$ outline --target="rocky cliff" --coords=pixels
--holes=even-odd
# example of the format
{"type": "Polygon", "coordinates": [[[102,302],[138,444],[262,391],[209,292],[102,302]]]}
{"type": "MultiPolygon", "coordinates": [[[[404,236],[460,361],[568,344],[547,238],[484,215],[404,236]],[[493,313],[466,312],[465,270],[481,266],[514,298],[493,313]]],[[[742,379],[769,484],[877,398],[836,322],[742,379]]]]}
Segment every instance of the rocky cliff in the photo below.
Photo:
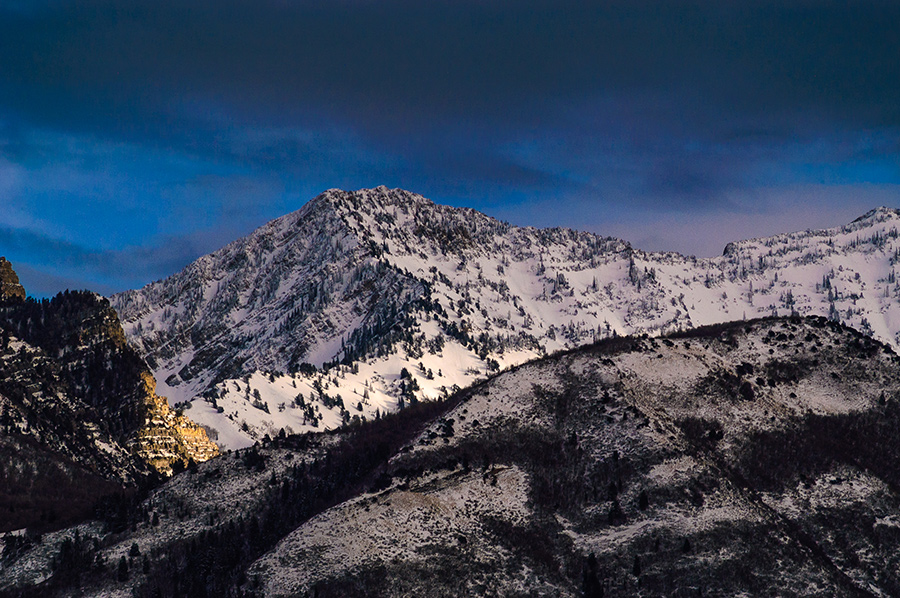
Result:
{"type": "Polygon", "coordinates": [[[6,257],[0,257],[0,300],[13,299],[19,299],[24,300],[26,296],[25,290],[20,283],[17,275],[13,269],[11,263],[4,258],[6,257]]]}
{"type": "MultiPolygon", "coordinates": [[[[145,462],[167,476],[176,468],[183,467],[192,461],[203,461],[217,454],[217,449],[202,429],[174,411],[155,392],[155,382],[145,363],[127,343],[117,315],[105,299],[93,293],[66,291],[49,300],[22,299],[18,294],[9,297],[0,304],[0,326],[5,333],[40,351],[46,361],[54,364],[64,393],[74,402],[83,404],[84,409],[96,415],[95,424],[116,443],[129,447],[145,462]]],[[[7,276],[9,281],[17,278],[10,267],[7,276]]],[[[75,421],[72,425],[90,425],[90,422],[75,421]]]]}
{"type": "Polygon", "coordinates": [[[218,448],[209,438],[206,431],[191,420],[170,407],[166,399],[156,394],[156,381],[148,371],[144,371],[140,373],[141,380],[138,395],[143,397],[141,410],[143,421],[127,442],[127,446],[131,449],[153,468],[168,475],[191,462],[202,462],[218,455],[218,448]]]}

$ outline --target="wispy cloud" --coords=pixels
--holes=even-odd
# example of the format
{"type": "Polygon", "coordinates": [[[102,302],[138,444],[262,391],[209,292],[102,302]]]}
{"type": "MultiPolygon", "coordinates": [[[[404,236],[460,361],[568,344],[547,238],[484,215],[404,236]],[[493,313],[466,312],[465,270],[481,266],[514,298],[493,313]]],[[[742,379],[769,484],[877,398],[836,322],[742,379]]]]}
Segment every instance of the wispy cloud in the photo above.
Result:
{"type": "Polygon", "coordinates": [[[239,234],[227,227],[194,231],[181,236],[159,236],[141,245],[125,245],[120,247],[103,249],[71,242],[36,229],[0,227],[0,254],[10,259],[30,294],[47,295],[65,289],[88,289],[103,293],[112,293],[139,286],[153,280],[163,278],[179,270],[201,255],[215,250],[226,244],[239,234]]]}
{"type": "Polygon", "coordinates": [[[540,0],[340,1],[153,0],[0,0],[0,222],[23,256],[50,269],[49,251],[58,252],[56,276],[71,277],[82,267],[87,280],[114,287],[141,283],[276,216],[296,208],[325,188],[387,185],[409,188],[441,202],[476,207],[521,223],[547,225],[597,223],[615,233],[618,222],[641,221],[657,228],[629,228],[638,238],[666,240],[673,221],[724,222],[710,228],[741,236],[762,234],[771,222],[794,226],[770,198],[792,194],[811,213],[842,222],[844,204],[801,191],[823,185],[864,190],[878,184],[882,203],[900,204],[893,192],[900,181],[900,55],[896,50],[900,5],[894,2],[785,1],[725,2],[618,0],[594,3],[540,0]],[[46,235],[44,249],[24,237],[46,235]],[[760,217],[728,220],[743,211],[760,217]]]}

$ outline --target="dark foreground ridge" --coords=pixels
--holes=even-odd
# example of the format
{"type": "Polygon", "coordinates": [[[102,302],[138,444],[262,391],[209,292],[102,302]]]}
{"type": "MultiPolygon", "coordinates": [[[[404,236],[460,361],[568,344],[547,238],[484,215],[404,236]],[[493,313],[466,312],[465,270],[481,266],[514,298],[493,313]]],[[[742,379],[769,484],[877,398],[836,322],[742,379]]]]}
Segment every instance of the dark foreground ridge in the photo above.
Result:
{"type": "Polygon", "coordinates": [[[87,517],[101,504],[154,484],[159,475],[218,454],[203,429],[171,410],[165,400],[153,392],[155,383],[145,362],[127,343],[117,316],[107,300],[92,292],[64,292],[49,300],[28,299],[9,263],[0,257],[0,532],[29,528],[33,532],[55,530],[87,517]]]}
{"type": "Polygon", "coordinates": [[[423,403],[377,422],[328,434],[283,437],[188,468],[125,513],[38,538],[7,539],[0,569],[1,592],[14,597],[117,593],[138,596],[477,596],[490,595],[601,596],[814,595],[851,596],[900,595],[900,442],[900,359],[887,346],[824,318],[774,318],[706,327],[670,337],[613,339],[513,368],[442,403],[423,403]]]}

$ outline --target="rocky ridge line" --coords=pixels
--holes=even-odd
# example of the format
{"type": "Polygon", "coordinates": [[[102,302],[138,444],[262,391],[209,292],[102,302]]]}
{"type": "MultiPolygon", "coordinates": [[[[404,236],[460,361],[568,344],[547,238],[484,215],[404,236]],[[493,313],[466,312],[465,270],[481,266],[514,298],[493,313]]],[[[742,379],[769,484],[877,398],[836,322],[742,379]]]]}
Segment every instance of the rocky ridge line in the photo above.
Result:
{"type": "Polygon", "coordinates": [[[24,288],[20,283],[17,275],[13,269],[11,263],[4,257],[0,257],[0,300],[11,298],[25,299],[26,294],[24,288]]]}
{"type": "MultiPolygon", "coordinates": [[[[67,292],[48,300],[25,299],[20,293],[7,296],[0,306],[0,326],[6,332],[41,350],[56,367],[65,390],[73,399],[96,411],[98,422],[115,441],[133,451],[136,456],[163,475],[171,475],[175,469],[186,467],[189,463],[204,461],[218,454],[218,447],[208,439],[205,430],[169,406],[167,401],[155,393],[156,382],[146,364],[128,344],[117,315],[104,298],[90,292],[67,292]]],[[[7,279],[18,279],[9,266],[7,279]]],[[[76,427],[84,422],[72,422],[76,427]]]]}

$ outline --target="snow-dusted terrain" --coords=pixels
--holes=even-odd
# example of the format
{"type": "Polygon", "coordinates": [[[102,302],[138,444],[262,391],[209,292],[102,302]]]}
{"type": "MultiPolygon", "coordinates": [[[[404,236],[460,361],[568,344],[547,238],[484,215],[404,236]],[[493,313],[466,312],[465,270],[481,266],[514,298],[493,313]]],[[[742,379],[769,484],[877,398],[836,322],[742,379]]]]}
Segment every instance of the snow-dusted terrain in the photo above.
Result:
{"type": "Polygon", "coordinates": [[[278,219],[162,281],[111,297],[130,339],[148,359],[165,397],[190,408],[189,417],[218,431],[218,442],[225,447],[247,446],[265,434],[330,428],[395,409],[411,401],[441,397],[507,366],[614,335],[668,332],[713,323],[773,315],[822,315],[854,327],[897,348],[900,331],[900,290],[894,268],[900,252],[898,211],[879,207],[846,226],[731,243],[720,257],[705,259],[635,250],[625,241],[570,230],[513,227],[472,210],[437,205],[416,194],[381,187],[353,192],[328,190],[298,211],[278,219]]]}
{"type": "Polygon", "coordinates": [[[532,363],[493,379],[432,425],[391,461],[392,483],[385,489],[363,494],[324,512],[295,530],[249,570],[261,579],[264,596],[336,595],[364,588],[369,595],[503,595],[586,596],[588,564],[563,554],[594,555],[596,580],[608,595],[844,595],[895,596],[898,581],[885,560],[897,562],[888,546],[900,540],[894,516],[899,503],[889,458],[879,450],[859,451],[859,443],[877,444],[894,436],[871,433],[896,410],[896,356],[854,332],[823,321],[757,321],[691,337],[630,341],[532,363]]]}
{"type": "Polygon", "coordinates": [[[900,447],[895,439],[900,420],[900,358],[887,346],[822,317],[765,319],[706,327],[667,337],[613,339],[519,366],[441,402],[425,403],[373,423],[334,432],[282,437],[190,467],[117,517],[18,541],[5,538],[0,556],[0,595],[143,597],[162,596],[526,596],[900,596],[900,447]],[[80,569],[71,564],[74,543],[80,569]]]}

